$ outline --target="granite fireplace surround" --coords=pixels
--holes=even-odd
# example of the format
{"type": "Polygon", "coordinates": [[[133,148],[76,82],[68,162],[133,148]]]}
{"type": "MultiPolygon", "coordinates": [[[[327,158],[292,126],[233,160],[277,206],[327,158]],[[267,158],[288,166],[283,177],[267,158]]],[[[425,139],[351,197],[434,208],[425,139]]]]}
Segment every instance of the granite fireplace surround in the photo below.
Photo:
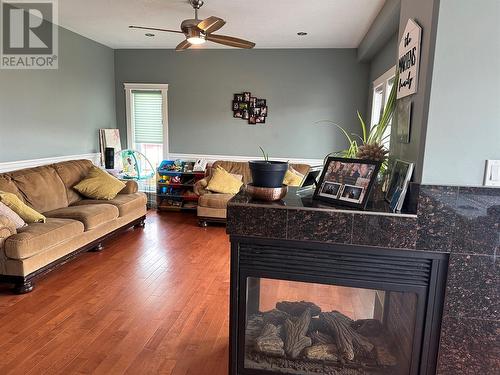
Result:
{"type": "Polygon", "coordinates": [[[495,374],[500,372],[500,275],[497,258],[500,253],[500,188],[492,188],[421,185],[419,191],[417,213],[412,215],[393,215],[375,214],[320,207],[322,209],[249,203],[248,198],[240,194],[231,201],[228,207],[228,234],[233,235],[360,245],[437,252],[445,252],[450,254],[437,369],[438,375],[495,374]]]}

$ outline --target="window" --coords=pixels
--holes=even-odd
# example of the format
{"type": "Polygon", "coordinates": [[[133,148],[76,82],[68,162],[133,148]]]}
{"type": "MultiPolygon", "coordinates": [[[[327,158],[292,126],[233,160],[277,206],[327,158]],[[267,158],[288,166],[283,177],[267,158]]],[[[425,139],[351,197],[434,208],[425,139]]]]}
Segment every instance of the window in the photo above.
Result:
{"type": "Polygon", "coordinates": [[[168,124],[167,97],[168,85],[162,84],[125,84],[126,98],[127,122],[127,148],[139,151],[144,154],[156,170],[162,160],[168,158],[168,124]]]}
{"type": "MultiPolygon", "coordinates": [[[[382,116],[385,105],[388,101],[391,90],[394,83],[395,75],[395,71],[396,67],[394,66],[385,73],[380,77],[373,82],[373,88],[372,109],[370,126],[372,127],[379,123],[382,116]]],[[[383,143],[385,147],[389,150],[390,146],[390,141],[391,127],[392,119],[387,127],[383,137],[383,143]]]]}

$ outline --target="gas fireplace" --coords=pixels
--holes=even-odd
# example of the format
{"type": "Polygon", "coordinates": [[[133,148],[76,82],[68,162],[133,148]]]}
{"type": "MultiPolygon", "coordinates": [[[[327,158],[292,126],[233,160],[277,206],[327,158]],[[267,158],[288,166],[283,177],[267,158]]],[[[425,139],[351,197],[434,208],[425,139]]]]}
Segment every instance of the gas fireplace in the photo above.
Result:
{"type": "Polygon", "coordinates": [[[368,247],[296,243],[241,238],[232,241],[231,332],[231,374],[305,374],[357,375],[386,374],[395,375],[434,374],[439,330],[448,255],[368,247]]]}

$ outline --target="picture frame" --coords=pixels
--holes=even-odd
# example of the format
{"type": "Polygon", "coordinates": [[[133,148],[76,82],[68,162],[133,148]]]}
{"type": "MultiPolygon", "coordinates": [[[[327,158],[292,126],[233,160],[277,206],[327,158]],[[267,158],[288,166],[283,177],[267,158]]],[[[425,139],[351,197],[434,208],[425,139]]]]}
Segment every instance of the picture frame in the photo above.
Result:
{"type": "Polygon", "coordinates": [[[254,107],[250,109],[252,110],[251,111],[252,115],[256,116],[257,117],[261,115],[261,108],[259,107],[254,107]]]}
{"type": "Polygon", "coordinates": [[[345,158],[330,156],[326,161],[314,193],[313,198],[319,200],[340,205],[361,209],[365,209],[370,197],[370,194],[381,166],[381,162],[372,160],[345,158]]]}
{"type": "Polygon", "coordinates": [[[268,115],[268,111],[267,100],[256,97],[251,95],[251,92],[243,92],[239,93],[235,93],[233,97],[232,105],[233,117],[247,121],[247,123],[251,125],[260,124],[265,124],[268,115]]]}
{"type": "Polygon", "coordinates": [[[412,108],[412,102],[409,100],[402,100],[400,104],[398,102],[396,111],[397,113],[397,138],[400,143],[410,143],[411,120],[412,108]]]}
{"type": "Polygon", "coordinates": [[[401,212],[402,207],[404,202],[409,183],[411,179],[414,167],[414,163],[407,162],[399,159],[396,159],[393,165],[386,194],[385,199],[390,205],[392,212],[401,212]]]}

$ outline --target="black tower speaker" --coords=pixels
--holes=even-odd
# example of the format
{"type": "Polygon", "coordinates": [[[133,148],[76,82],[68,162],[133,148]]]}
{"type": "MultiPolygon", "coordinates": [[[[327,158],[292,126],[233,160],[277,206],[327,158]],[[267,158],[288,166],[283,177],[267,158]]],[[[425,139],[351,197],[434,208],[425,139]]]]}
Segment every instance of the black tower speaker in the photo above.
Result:
{"type": "Polygon", "coordinates": [[[105,148],[105,168],[108,169],[114,169],[114,148],[105,148]]]}

